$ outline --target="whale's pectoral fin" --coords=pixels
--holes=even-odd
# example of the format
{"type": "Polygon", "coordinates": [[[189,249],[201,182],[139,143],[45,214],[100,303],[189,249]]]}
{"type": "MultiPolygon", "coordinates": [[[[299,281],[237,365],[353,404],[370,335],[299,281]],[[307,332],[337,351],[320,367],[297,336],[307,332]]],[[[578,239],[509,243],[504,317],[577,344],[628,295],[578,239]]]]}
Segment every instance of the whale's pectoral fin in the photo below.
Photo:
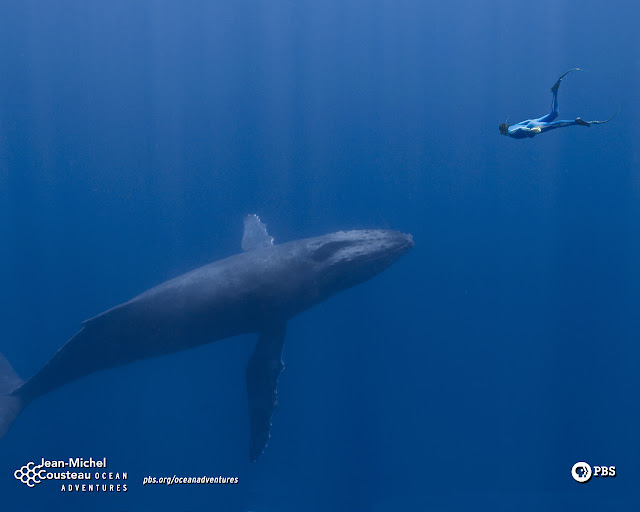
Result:
{"type": "Polygon", "coordinates": [[[262,453],[267,444],[270,437],[271,418],[277,403],[277,384],[279,375],[284,366],[281,358],[286,329],[284,324],[261,332],[248,364],[246,377],[249,409],[250,429],[251,438],[250,455],[251,461],[255,461],[262,453]]]}
{"type": "Polygon", "coordinates": [[[242,242],[241,244],[243,251],[247,251],[272,246],[274,240],[268,233],[266,229],[266,225],[262,223],[257,215],[253,214],[245,216],[244,220],[244,232],[242,242]]]}

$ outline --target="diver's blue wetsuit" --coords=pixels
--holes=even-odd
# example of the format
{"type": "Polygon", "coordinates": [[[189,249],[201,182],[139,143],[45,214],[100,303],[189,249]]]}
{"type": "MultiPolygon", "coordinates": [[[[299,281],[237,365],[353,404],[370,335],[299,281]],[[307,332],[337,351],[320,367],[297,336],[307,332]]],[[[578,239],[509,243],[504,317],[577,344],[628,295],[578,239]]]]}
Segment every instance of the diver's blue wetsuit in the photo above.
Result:
{"type": "Polygon", "coordinates": [[[562,120],[554,121],[558,116],[558,90],[562,79],[569,73],[580,68],[573,68],[562,75],[553,86],[551,90],[553,94],[552,104],[550,113],[540,118],[526,120],[510,126],[504,123],[500,126],[500,132],[504,135],[518,139],[527,138],[531,138],[540,133],[546,132],[556,128],[576,125],[589,127],[592,124],[601,124],[610,121],[617,113],[609,119],[602,121],[593,121],[585,122],[578,117],[574,121],[562,120]]]}

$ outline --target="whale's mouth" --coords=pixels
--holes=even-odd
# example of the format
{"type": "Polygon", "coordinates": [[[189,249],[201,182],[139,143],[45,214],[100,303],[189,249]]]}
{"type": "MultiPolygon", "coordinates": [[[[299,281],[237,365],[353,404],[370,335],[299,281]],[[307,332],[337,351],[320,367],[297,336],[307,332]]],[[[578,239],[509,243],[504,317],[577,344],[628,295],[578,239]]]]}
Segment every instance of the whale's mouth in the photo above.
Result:
{"type": "Polygon", "coordinates": [[[414,246],[413,236],[401,232],[385,230],[359,230],[334,233],[325,237],[312,248],[311,258],[324,267],[324,278],[326,283],[331,283],[340,288],[346,288],[367,280],[389,267],[414,246]]]}
{"type": "Polygon", "coordinates": [[[400,255],[401,255],[407,252],[413,248],[415,244],[412,234],[399,233],[398,231],[398,235],[401,235],[401,241],[398,242],[397,247],[392,251],[400,255]]]}
{"type": "Polygon", "coordinates": [[[399,232],[389,232],[390,241],[381,242],[380,249],[372,252],[369,259],[365,257],[365,262],[370,263],[379,263],[386,264],[385,267],[389,266],[399,259],[403,255],[409,251],[414,247],[414,241],[412,235],[399,232]]]}
{"type": "Polygon", "coordinates": [[[312,254],[312,258],[317,261],[325,261],[333,259],[334,261],[363,258],[362,260],[383,258],[397,255],[401,255],[413,248],[414,244],[412,235],[398,232],[390,232],[385,239],[362,240],[354,239],[339,239],[326,242],[316,249],[312,254]]]}

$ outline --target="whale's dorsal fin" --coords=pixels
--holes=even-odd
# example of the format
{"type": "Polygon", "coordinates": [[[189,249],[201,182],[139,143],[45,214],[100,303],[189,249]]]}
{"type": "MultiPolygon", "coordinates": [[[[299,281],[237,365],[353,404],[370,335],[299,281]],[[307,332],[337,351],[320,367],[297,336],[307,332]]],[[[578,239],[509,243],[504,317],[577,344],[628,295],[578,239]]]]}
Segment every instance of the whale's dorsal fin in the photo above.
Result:
{"type": "Polygon", "coordinates": [[[267,232],[265,224],[260,221],[259,217],[255,214],[245,216],[244,221],[244,232],[241,246],[244,252],[248,251],[272,246],[274,240],[267,232]]]}

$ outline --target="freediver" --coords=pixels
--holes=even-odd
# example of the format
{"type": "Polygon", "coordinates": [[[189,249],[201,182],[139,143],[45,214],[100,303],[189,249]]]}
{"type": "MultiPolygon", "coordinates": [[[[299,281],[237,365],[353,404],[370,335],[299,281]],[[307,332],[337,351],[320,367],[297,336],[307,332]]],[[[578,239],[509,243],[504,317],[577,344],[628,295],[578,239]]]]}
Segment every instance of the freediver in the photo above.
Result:
{"type": "Polygon", "coordinates": [[[526,138],[531,138],[538,134],[557,128],[569,126],[584,126],[588,127],[594,124],[603,124],[608,122],[616,116],[620,109],[612,116],[608,119],[603,121],[584,121],[579,117],[573,121],[563,120],[554,121],[558,116],[558,91],[561,81],[569,73],[577,70],[584,71],[579,68],[573,68],[561,75],[551,90],[553,96],[551,110],[549,114],[539,118],[525,120],[513,125],[509,125],[505,122],[499,125],[499,130],[501,134],[517,139],[526,138]]]}

